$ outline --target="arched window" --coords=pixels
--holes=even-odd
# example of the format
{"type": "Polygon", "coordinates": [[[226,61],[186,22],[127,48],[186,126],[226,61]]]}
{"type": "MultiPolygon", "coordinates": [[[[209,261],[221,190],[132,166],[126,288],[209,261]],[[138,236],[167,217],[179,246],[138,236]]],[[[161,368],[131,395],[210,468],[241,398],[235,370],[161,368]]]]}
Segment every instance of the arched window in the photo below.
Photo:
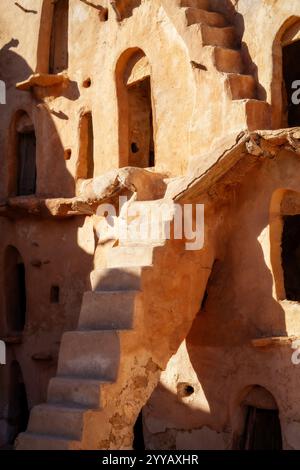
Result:
{"type": "Polygon", "coordinates": [[[150,67],[148,60],[144,53],[139,49],[130,49],[121,56],[118,62],[116,72],[116,77],[119,113],[119,141],[120,167],[131,166],[145,168],[155,166],[154,118],[153,113],[150,67]]]}
{"type": "Polygon", "coordinates": [[[16,192],[18,196],[31,195],[36,193],[36,137],[34,127],[28,115],[24,112],[19,115],[16,121],[16,156],[15,156],[17,163],[16,167],[17,173],[17,185],[16,192]]]}
{"type": "Polygon", "coordinates": [[[26,289],[25,266],[18,250],[14,246],[9,246],[6,250],[4,258],[5,284],[6,318],[7,328],[11,331],[21,331],[24,329],[26,320],[26,289]]]}
{"type": "Polygon", "coordinates": [[[81,116],[79,126],[79,152],[76,171],[76,175],[77,179],[84,179],[93,178],[94,174],[94,140],[93,125],[92,112],[86,112],[81,116]]]}
{"type": "Polygon", "coordinates": [[[9,444],[13,445],[14,442],[19,433],[24,432],[27,427],[29,416],[29,411],[26,390],[25,384],[23,378],[22,372],[19,364],[17,361],[13,361],[10,367],[9,401],[8,406],[8,414],[9,434],[10,432],[9,440],[9,444]]]}
{"type": "Polygon", "coordinates": [[[280,30],[276,38],[273,49],[274,67],[273,73],[272,96],[274,127],[296,127],[300,126],[300,64],[299,60],[300,52],[300,19],[296,17],[289,18],[280,30]]]}
{"type": "Polygon", "coordinates": [[[49,69],[49,73],[54,74],[64,71],[68,68],[68,35],[69,13],[69,0],[55,0],[52,20],[51,41],[50,46],[49,69]]]}

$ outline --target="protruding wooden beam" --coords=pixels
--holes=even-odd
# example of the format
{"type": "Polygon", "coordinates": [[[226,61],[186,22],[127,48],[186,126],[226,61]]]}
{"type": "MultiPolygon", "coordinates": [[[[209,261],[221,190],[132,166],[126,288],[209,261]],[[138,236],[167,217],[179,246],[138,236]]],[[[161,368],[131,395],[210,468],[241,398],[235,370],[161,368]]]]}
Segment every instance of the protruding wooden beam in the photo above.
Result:
{"type": "Polygon", "coordinates": [[[281,337],[268,337],[253,339],[251,341],[252,346],[259,348],[277,347],[282,346],[291,346],[294,341],[300,339],[300,337],[294,336],[283,336],[281,337]]]}

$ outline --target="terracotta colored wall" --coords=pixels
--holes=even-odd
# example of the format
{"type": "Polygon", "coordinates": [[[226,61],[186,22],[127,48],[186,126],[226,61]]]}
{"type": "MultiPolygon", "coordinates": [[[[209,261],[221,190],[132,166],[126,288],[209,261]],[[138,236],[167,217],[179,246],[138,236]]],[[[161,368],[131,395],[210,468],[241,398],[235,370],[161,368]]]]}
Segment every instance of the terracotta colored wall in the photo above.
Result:
{"type": "Polygon", "coordinates": [[[9,387],[9,372],[12,361],[19,361],[25,383],[29,407],[45,401],[48,381],[55,374],[58,354],[61,337],[63,331],[72,329],[76,326],[82,300],[83,293],[89,289],[89,274],[93,267],[94,239],[90,221],[83,218],[57,222],[48,220],[22,219],[12,222],[1,218],[0,223],[0,260],[1,264],[0,277],[0,334],[2,338],[16,335],[8,329],[6,318],[10,315],[9,306],[9,300],[6,295],[5,282],[5,275],[6,269],[4,257],[7,246],[11,245],[17,248],[25,265],[27,306],[26,319],[26,324],[19,344],[7,344],[7,365],[1,366],[0,375],[0,446],[6,442],[9,387]],[[50,296],[51,286],[59,286],[60,294],[59,303],[51,303],[50,296]]]}
{"type": "Polygon", "coordinates": [[[231,448],[233,433],[240,431],[237,422],[240,401],[246,388],[253,385],[265,387],[274,397],[278,405],[285,448],[299,448],[300,410],[297,397],[299,386],[298,366],[291,362],[293,351],[290,345],[259,349],[252,346],[251,340],[262,337],[291,336],[299,334],[299,302],[277,301],[270,255],[270,238],[269,227],[271,198],[279,188],[299,189],[299,158],[294,154],[282,151],[277,160],[270,160],[256,166],[246,177],[243,183],[237,186],[230,198],[230,206],[218,209],[219,215],[224,221],[223,227],[218,234],[216,261],[208,287],[208,296],[204,308],[200,311],[186,340],[170,361],[166,371],[162,373],[160,384],[144,410],[146,443],[150,448],[205,449],[216,449],[231,448]],[[178,398],[177,387],[179,383],[187,383],[194,387],[195,392],[188,398],[178,398]]]}

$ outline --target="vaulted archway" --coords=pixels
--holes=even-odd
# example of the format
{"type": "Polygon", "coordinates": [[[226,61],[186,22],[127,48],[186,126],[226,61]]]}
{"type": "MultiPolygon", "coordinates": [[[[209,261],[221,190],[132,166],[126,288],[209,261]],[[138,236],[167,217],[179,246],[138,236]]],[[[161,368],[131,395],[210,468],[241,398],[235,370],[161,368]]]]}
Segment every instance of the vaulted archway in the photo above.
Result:
{"type": "Polygon", "coordinates": [[[116,69],[116,78],[119,114],[119,167],[130,166],[145,168],[155,166],[155,123],[151,84],[151,70],[149,62],[146,56],[142,50],[137,48],[132,48],[123,53],[118,62],[116,69]]]}

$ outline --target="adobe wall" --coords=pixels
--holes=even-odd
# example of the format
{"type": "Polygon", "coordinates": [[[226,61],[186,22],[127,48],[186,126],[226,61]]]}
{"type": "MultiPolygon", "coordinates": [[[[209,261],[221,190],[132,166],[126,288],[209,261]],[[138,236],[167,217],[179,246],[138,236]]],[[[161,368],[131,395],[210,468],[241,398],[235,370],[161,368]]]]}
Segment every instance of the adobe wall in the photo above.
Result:
{"type": "Polygon", "coordinates": [[[244,51],[245,58],[248,58],[249,70],[256,74],[259,80],[260,86],[259,92],[261,97],[269,102],[273,108],[273,128],[280,128],[281,99],[280,97],[281,91],[281,59],[279,43],[283,34],[294,22],[300,18],[299,13],[299,3],[295,0],[285,1],[287,0],[239,0],[234,2],[236,11],[235,23],[243,35],[244,51]]]}
{"type": "Polygon", "coordinates": [[[10,376],[10,368],[13,361],[17,361],[20,365],[26,389],[29,408],[46,400],[49,379],[55,374],[62,332],[76,327],[81,305],[83,293],[90,289],[89,274],[93,267],[94,241],[93,230],[90,224],[91,219],[78,218],[58,221],[28,218],[12,221],[0,218],[0,258],[1,262],[0,287],[0,331],[1,338],[12,338],[18,334],[8,328],[7,319],[11,314],[9,307],[9,301],[5,287],[5,275],[8,268],[5,264],[5,253],[8,246],[14,246],[20,254],[25,265],[27,308],[25,330],[20,334],[20,340],[15,344],[7,341],[7,364],[0,369],[0,446],[6,443],[8,424],[7,420],[10,412],[8,406],[11,391],[10,376]],[[59,299],[53,303],[51,292],[51,286],[59,286],[59,299]]]}
{"type": "Polygon", "coordinates": [[[224,222],[223,227],[218,233],[216,261],[207,291],[208,295],[206,302],[196,318],[187,338],[170,361],[166,370],[161,376],[160,384],[144,409],[146,447],[152,449],[163,448],[186,449],[232,449],[233,436],[243,431],[244,419],[240,422],[240,404],[248,386],[259,385],[268,390],[276,400],[279,410],[285,449],[299,449],[300,410],[297,397],[300,383],[299,366],[293,364],[291,344],[261,348],[252,346],[251,340],[262,337],[299,336],[299,303],[277,299],[270,256],[270,204],[275,191],[281,188],[299,190],[299,175],[300,165],[298,156],[283,150],[277,158],[258,163],[231,194],[230,203],[227,208],[221,208],[224,222]],[[183,383],[193,386],[194,392],[188,397],[180,397],[177,386],[183,383]]]}
{"type": "MultiPolygon", "coordinates": [[[[76,0],[70,1],[69,30],[69,58],[68,75],[71,83],[60,97],[46,99],[44,103],[36,103],[29,92],[15,91],[14,84],[27,78],[32,72],[45,71],[45,58],[48,52],[49,33],[51,26],[51,14],[46,10],[47,0],[42,11],[42,1],[26,0],[22,6],[37,13],[26,13],[8,0],[4,0],[0,4],[2,49],[0,58],[1,72],[8,84],[8,106],[2,115],[0,131],[3,147],[9,152],[7,130],[16,110],[26,108],[35,123],[38,137],[38,156],[40,171],[38,186],[40,195],[53,195],[70,196],[76,191],[72,179],[75,175],[79,144],[78,128],[81,114],[91,110],[93,117],[95,141],[95,176],[119,166],[118,103],[116,92],[115,73],[118,60],[124,51],[133,47],[142,48],[149,60],[151,71],[152,97],[154,109],[156,169],[175,175],[184,174],[192,160],[197,160],[197,165],[204,171],[215,161],[216,155],[208,152],[218,147],[218,152],[225,148],[245,126],[243,100],[231,100],[226,96],[225,75],[215,69],[210,56],[210,47],[202,48],[201,39],[195,28],[187,27],[184,8],[180,8],[179,1],[144,0],[125,20],[118,22],[112,7],[108,5],[108,21],[100,21],[98,9],[76,0]],[[72,149],[71,159],[65,161],[63,155],[65,149],[72,149]],[[84,81],[91,78],[91,87],[85,88],[84,81]],[[198,63],[199,68],[192,66],[191,61],[198,63]],[[63,191],[59,182],[64,182],[63,191]],[[48,178],[50,170],[53,176],[48,178]]],[[[252,63],[251,72],[256,73],[255,63],[259,69],[260,98],[271,102],[272,60],[272,44],[275,36],[286,19],[297,11],[297,2],[281,1],[274,5],[260,1],[255,8],[246,1],[237,3],[237,12],[231,11],[228,19],[235,23],[237,33],[242,30],[240,14],[244,15],[245,28],[243,40],[247,45],[252,63]],[[257,22],[257,10],[262,21],[257,22]]],[[[214,8],[220,9],[220,1],[214,8]]]]}
{"type": "MultiPolygon", "coordinates": [[[[243,108],[226,97],[223,80],[213,67],[208,53],[202,50],[199,36],[188,36],[185,16],[177,1],[144,0],[125,21],[117,22],[113,8],[109,6],[108,21],[100,21],[98,10],[79,0],[70,0],[69,35],[69,85],[60,96],[40,102],[31,93],[15,90],[15,83],[25,80],[34,72],[45,72],[51,17],[51,2],[46,0],[42,10],[42,0],[22,0],[22,6],[30,12],[22,10],[9,0],[1,0],[0,5],[0,78],[7,83],[7,106],[1,107],[0,132],[0,150],[5,163],[0,175],[0,198],[7,198],[13,152],[13,118],[20,109],[26,111],[34,123],[37,139],[37,195],[41,197],[73,197],[76,192],[75,176],[79,145],[79,125],[81,114],[92,111],[94,130],[95,177],[119,165],[118,99],[116,94],[115,71],[120,55],[129,48],[138,47],[144,51],[150,62],[155,121],[156,170],[177,177],[195,169],[199,172],[207,170],[228,146],[227,137],[235,137],[244,127],[243,108]],[[71,149],[71,159],[65,160],[65,151],[71,149]],[[85,82],[89,77],[92,85],[86,89],[85,82]],[[191,61],[197,62],[200,67],[193,68],[191,61]]],[[[158,446],[156,435],[179,448],[187,445],[186,433],[176,429],[192,428],[197,439],[199,428],[207,425],[220,432],[230,427],[229,410],[231,405],[219,391],[231,381],[233,398],[249,383],[262,383],[274,394],[283,417],[284,427],[291,417],[298,419],[296,404],[297,377],[290,362],[290,349],[260,353],[244,344],[256,334],[280,334],[297,332],[297,323],[293,322],[288,303],[278,304],[272,296],[272,278],[268,267],[269,251],[267,228],[270,197],[275,189],[288,185],[296,189],[299,182],[295,176],[298,163],[294,157],[288,156],[289,166],[282,156],[280,161],[266,164],[237,190],[234,204],[226,209],[230,218],[222,233],[228,237],[227,252],[221,251],[222,268],[216,283],[217,295],[207,305],[209,320],[199,315],[187,340],[187,348],[193,368],[187,365],[187,354],[180,350],[161,380],[172,392],[172,399],[163,392],[159,399],[167,405],[168,416],[164,420],[160,403],[156,418],[155,393],[152,399],[154,410],[146,424],[152,435],[148,437],[149,446],[158,446]],[[173,400],[178,379],[194,383],[199,395],[191,400],[191,409],[173,400]],[[284,398],[287,377],[291,384],[288,399],[284,398]],[[239,329],[239,335],[230,336],[236,325],[239,329]],[[255,283],[258,277],[262,279],[258,287],[255,283]],[[186,376],[180,376],[186,365],[186,376]],[[165,428],[176,430],[165,434],[165,428]],[[181,413],[184,408],[185,424],[181,413]],[[274,310],[278,316],[274,323],[274,310]],[[223,366],[218,373],[217,364],[223,366]]],[[[22,368],[30,406],[45,400],[47,382],[55,372],[56,362],[44,366],[31,359],[34,354],[51,354],[55,360],[62,331],[74,328],[80,308],[83,292],[88,289],[87,276],[93,268],[94,236],[91,218],[76,218],[65,221],[24,218],[11,221],[0,219],[0,260],[7,245],[15,245],[25,261],[29,304],[27,323],[21,345],[9,346],[7,361],[18,360],[22,368]],[[61,305],[49,305],[49,287],[57,282],[61,289],[61,305]],[[36,259],[42,262],[41,267],[34,266],[36,259]]],[[[257,65],[261,96],[271,103],[272,61],[272,44],[279,28],[293,13],[297,15],[297,0],[288,0],[275,2],[239,0],[236,11],[244,16],[245,28],[244,37],[253,63],[257,65]]],[[[0,403],[5,421],[7,396],[0,403]]],[[[238,14],[235,20],[237,31],[241,31],[241,19],[238,14]]],[[[1,285],[1,319],[5,317],[1,285]]],[[[7,390],[8,377],[4,374],[1,380],[7,390]]],[[[5,436],[5,422],[1,433],[5,436]]],[[[225,247],[223,238],[219,246],[225,247]]]]}

